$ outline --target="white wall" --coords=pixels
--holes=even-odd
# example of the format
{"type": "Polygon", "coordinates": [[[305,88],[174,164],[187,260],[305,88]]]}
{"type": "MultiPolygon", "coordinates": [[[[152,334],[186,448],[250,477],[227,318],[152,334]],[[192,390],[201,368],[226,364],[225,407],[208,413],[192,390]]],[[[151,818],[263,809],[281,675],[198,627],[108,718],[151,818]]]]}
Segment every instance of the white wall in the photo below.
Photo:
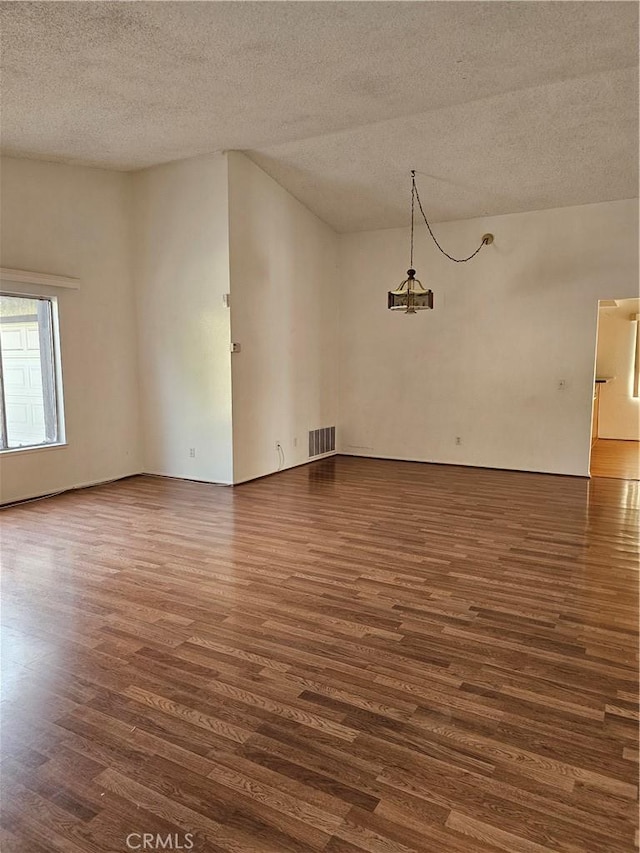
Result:
{"type": "Polygon", "coordinates": [[[8,158],[3,158],[1,166],[1,266],[78,277],[81,281],[80,291],[23,286],[23,293],[58,296],[67,446],[0,454],[0,499],[3,503],[140,472],[140,457],[137,395],[134,299],[131,271],[130,212],[130,176],[101,170],[8,158]]]}
{"type": "Polygon", "coordinates": [[[232,338],[241,345],[241,351],[232,356],[233,400],[234,478],[238,482],[276,471],[280,465],[275,442],[281,442],[285,457],[284,468],[308,461],[308,430],[337,423],[337,294],[336,234],[240,152],[229,153],[229,187],[232,338]]]}
{"type": "Polygon", "coordinates": [[[386,310],[386,291],[398,285],[408,266],[408,229],[399,229],[344,235],[339,239],[343,293],[340,299],[340,449],[346,453],[588,476],[598,298],[635,297],[638,291],[638,201],[630,200],[441,224],[435,231],[448,252],[462,257],[476,247],[485,231],[495,233],[495,243],[468,264],[453,264],[440,255],[418,223],[415,263],[419,278],[435,292],[435,309],[412,316],[386,310]]]}
{"type": "Polygon", "coordinates": [[[640,313],[640,299],[624,299],[619,301],[618,307],[601,307],[599,313],[597,360],[597,375],[603,377],[611,377],[611,381],[600,386],[599,424],[598,433],[600,438],[631,440],[640,440],[640,398],[633,398],[633,369],[635,357],[636,335],[636,323],[629,320],[630,316],[640,313]]]}
{"type": "Polygon", "coordinates": [[[227,161],[224,155],[209,155],[148,169],[134,175],[135,223],[135,276],[138,310],[138,333],[140,376],[140,395],[144,438],[143,467],[146,472],[229,484],[233,480],[232,455],[230,335],[229,309],[223,306],[223,295],[229,291],[228,211],[227,161]],[[195,448],[195,457],[190,456],[190,448],[195,448]]]}
{"type": "MultiPolygon", "coordinates": [[[[400,281],[407,266],[407,229],[338,236],[242,154],[196,158],[151,169],[134,175],[7,158],[2,161],[2,266],[79,277],[81,290],[58,290],[68,447],[0,454],[0,501],[7,502],[141,471],[227,483],[264,475],[280,467],[275,442],[282,442],[286,468],[307,461],[307,430],[337,423],[339,450],[356,454],[587,475],[598,299],[634,297],[638,294],[638,202],[626,201],[443,224],[436,230],[450,252],[464,254],[489,230],[497,240],[469,265],[454,265],[442,258],[421,231],[417,240],[416,262],[419,275],[435,292],[436,310],[411,317],[386,311],[386,291],[400,281]],[[243,350],[230,356],[231,327],[243,350]],[[223,307],[222,295],[231,290],[233,310],[223,307]],[[340,416],[338,421],[338,362],[340,366],[340,416]]],[[[606,405],[600,431],[608,431],[606,405]]],[[[624,437],[638,437],[629,426],[624,437]]]]}

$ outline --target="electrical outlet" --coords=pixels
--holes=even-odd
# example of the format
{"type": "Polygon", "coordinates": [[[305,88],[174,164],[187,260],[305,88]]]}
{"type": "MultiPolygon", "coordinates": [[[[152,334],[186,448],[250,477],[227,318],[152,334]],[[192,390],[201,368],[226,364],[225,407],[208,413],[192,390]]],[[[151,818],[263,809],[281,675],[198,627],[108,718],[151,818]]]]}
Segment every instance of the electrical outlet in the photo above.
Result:
{"type": "Polygon", "coordinates": [[[189,451],[189,457],[191,458],[195,458],[196,456],[196,448],[190,448],[189,451]]]}
{"type": "Polygon", "coordinates": [[[462,440],[460,436],[456,436],[455,439],[455,443],[456,445],[460,445],[462,444],[462,440]]]}
{"type": "Polygon", "coordinates": [[[296,447],[297,447],[298,441],[297,437],[294,437],[293,442],[293,446],[296,447]]]}

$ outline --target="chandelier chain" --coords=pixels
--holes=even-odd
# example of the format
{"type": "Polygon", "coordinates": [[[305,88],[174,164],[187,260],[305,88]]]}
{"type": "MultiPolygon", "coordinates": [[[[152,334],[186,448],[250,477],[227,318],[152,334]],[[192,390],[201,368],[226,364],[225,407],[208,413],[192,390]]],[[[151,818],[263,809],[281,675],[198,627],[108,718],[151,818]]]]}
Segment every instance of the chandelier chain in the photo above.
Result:
{"type": "Polygon", "coordinates": [[[414,228],[413,223],[414,203],[414,199],[418,201],[418,206],[430,235],[439,251],[449,259],[454,262],[459,263],[467,262],[474,258],[487,243],[486,237],[483,239],[479,247],[470,255],[464,258],[456,258],[447,253],[440,245],[433,231],[422,206],[415,179],[415,171],[412,169],[412,215],[411,238],[411,259],[413,267],[413,232],[414,228]]]}
{"type": "Polygon", "coordinates": [[[411,225],[410,248],[410,268],[413,269],[414,243],[414,214],[416,189],[415,178],[415,171],[412,171],[412,180],[411,203],[411,225]]]}

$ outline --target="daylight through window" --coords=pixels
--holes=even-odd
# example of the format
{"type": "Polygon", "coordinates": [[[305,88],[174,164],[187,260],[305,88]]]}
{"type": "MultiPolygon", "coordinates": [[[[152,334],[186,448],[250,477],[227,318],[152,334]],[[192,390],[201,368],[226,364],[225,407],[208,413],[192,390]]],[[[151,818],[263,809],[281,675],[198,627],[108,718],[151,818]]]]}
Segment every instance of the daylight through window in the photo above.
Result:
{"type": "Polygon", "coordinates": [[[58,399],[56,354],[54,320],[54,304],[52,299],[0,294],[0,450],[53,444],[61,441],[61,414],[58,399]]]}

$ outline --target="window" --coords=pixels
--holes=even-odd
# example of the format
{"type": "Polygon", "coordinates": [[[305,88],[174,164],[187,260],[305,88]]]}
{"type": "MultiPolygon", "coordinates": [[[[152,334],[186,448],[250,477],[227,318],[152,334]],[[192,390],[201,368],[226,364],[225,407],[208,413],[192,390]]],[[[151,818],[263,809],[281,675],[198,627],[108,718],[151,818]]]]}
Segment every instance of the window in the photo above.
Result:
{"type": "Polygon", "coordinates": [[[6,450],[62,443],[62,419],[56,334],[56,299],[0,294],[0,450],[6,450]]]}

